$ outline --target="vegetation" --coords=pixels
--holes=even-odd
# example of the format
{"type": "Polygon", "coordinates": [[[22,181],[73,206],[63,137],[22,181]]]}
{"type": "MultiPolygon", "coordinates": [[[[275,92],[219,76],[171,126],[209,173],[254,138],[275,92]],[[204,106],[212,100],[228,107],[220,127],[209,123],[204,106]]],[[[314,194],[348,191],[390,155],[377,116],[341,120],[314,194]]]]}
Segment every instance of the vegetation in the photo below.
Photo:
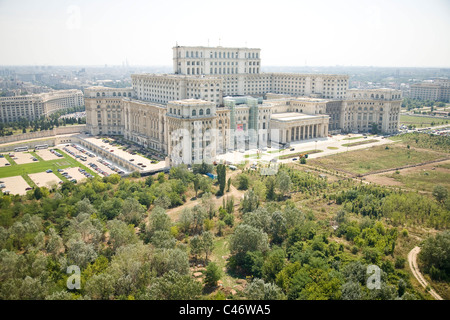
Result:
{"type": "MultiPolygon", "coordinates": [[[[450,222],[449,208],[441,196],[426,195],[379,186],[362,184],[350,179],[320,177],[316,171],[306,172],[297,162],[286,165],[281,164],[276,175],[264,176],[257,170],[244,170],[226,180],[226,168],[217,166],[218,180],[216,184],[202,172],[211,172],[214,167],[206,164],[197,165],[192,172],[184,165],[172,168],[168,174],[160,173],[151,177],[97,177],[80,184],[65,183],[57,190],[38,188],[24,196],[0,195],[0,299],[201,299],[210,298],[251,299],[359,300],[424,299],[423,293],[416,290],[405,268],[406,253],[418,242],[409,235],[415,225],[439,231],[448,229],[450,222]],[[67,289],[67,266],[79,265],[81,273],[81,289],[67,289]],[[380,267],[380,289],[369,289],[370,265],[380,267]],[[221,198],[212,194],[223,192],[227,181],[239,187],[239,197],[225,195],[221,198]]],[[[447,281],[447,262],[448,231],[425,242],[421,258],[427,269],[442,281],[447,281]],[[439,256],[429,251],[440,247],[439,256]]]]}

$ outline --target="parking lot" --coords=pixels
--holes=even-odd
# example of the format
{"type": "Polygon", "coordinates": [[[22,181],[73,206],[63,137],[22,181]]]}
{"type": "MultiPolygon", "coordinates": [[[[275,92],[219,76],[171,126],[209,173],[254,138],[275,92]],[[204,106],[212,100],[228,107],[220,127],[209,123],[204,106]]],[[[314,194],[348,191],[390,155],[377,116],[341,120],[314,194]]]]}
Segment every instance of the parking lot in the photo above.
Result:
{"type": "Polygon", "coordinates": [[[33,182],[39,187],[45,187],[50,188],[55,185],[58,185],[61,180],[61,179],[51,172],[47,173],[48,172],[39,172],[41,173],[36,173],[28,174],[28,175],[33,182]]]}
{"type": "Polygon", "coordinates": [[[4,157],[0,157],[0,167],[2,167],[8,164],[9,164],[8,160],[4,157]]]}
{"type": "Polygon", "coordinates": [[[36,150],[36,154],[44,160],[46,161],[53,160],[61,158],[59,157],[55,154],[50,151],[50,149],[43,149],[39,150],[36,150]]]}
{"type": "Polygon", "coordinates": [[[79,162],[89,167],[100,175],[103,176],[108,176],[112,174],[122,174],[126,172],[125,169],[121,168],[110,161],[104,159],[98,156],[90,150],[77,144],[67,144],[62,147],[63,152],[64,151],[79,162]]]}
{"type": "Polygon", "coordinates": [[[34,162],[33,159],[35,157],[28,152],[11,152],[9,154],[16,164],[25,164],[34,162]]]}
{"type": "MultiPolygon", "coordinates": [[[[133,151],[129,150],[124,150],[124,147],[113,145],[116,143],[109,143],[105,142],[102,138],[92,137],[87,137],[83,139],[104,150],[113,154],[133,165],[137,166],[136,169],[139,168],[140,171],[151,170],[158,170],[162,169],[166,167],[165,161],[153,161],[145,157],[140,155],[133,151]]],[[[109,140],[113,140],[110,137],[109,140]]]]}
{"type": "Polygon", "coordinates": [[[73,167],[75,168],[68,168],[64,169],[64,172],[67,172],[68,176],[69,175],[68,179],[74,179],[78,181],[76,182],[79,182],[87,179],[87,176],[80,171],[82,169],[78,167],[73,167]]]}
{"type": "Polygon", "coordinates": [[[14,177],[10,177],[0,178],[0,180],[5,187],[0,190],[5,193],[24,195],[27,191],[26,189],[31,187],[27,183],[22,176],[12,176],[14,177]]]}

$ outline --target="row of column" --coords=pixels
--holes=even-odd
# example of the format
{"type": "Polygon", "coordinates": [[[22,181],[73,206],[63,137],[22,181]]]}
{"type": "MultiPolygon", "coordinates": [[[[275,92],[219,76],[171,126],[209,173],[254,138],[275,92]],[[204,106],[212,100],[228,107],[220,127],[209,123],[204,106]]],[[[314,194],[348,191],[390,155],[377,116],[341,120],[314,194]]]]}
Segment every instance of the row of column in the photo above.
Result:
{"type": "Polygon", "coordinates": [[[322,137],[326,137],[328,133],[328,126],[325,124],[310,124],[312,125],[307,125],[292,127],[286,130],[283,130],[282,131],[281,141],[284,143],[292,141],[296,141],[317,138],[322,137]],[[284,131],[284,135],[283,132],[284,131]]]}

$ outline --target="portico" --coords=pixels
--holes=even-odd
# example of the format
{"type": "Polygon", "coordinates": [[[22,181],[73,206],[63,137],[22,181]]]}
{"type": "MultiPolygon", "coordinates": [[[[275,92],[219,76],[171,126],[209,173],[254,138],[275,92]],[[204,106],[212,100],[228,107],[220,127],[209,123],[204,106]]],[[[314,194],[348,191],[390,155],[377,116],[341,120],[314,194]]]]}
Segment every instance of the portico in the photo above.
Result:
{"type": "Polygon", "coordinates": [[[296,141],[312,139],[316,138],[327,137],[328,133],[329,115],[310,115],[294,112],[287,112],[289,113],[272,114],[270,121],[270,126],[271,130],[279,130],[278,141],[276,136],[273,137],[275,141],[273,142],[284,143],[288,143],[292,141],[296,141]]]}

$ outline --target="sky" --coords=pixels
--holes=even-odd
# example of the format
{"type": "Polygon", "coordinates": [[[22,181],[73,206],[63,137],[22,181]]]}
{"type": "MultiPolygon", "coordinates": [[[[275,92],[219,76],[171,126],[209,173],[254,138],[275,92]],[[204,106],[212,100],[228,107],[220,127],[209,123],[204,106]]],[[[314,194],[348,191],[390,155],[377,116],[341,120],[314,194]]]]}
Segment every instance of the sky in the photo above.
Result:
{"type": "Polygon", "coordinates": [[[176,44],[189,46],[200,45],[261,48],[262,66],[373,66],[396,67],[450,67],[450,0],[314,0],[157,0],[94,0],[89,1],[43,0],[0,0],[0,65],[120,65],[127,60],[129,65],[154,66],[172,66],[172,47],[176,44]]]}

